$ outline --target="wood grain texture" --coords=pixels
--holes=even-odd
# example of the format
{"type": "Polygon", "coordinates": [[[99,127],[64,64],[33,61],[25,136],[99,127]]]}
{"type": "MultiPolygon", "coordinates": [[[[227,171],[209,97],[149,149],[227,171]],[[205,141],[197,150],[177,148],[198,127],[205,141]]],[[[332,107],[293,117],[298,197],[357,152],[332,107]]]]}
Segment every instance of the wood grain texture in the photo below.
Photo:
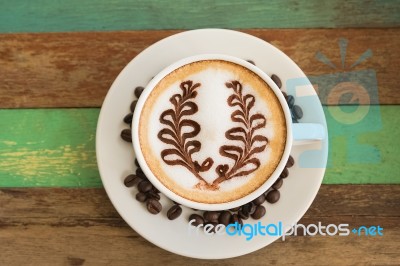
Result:
{"type": "Polygon", "coordinates": [[[0,186],[96,186],[101,185],[97,168],[95,152],[95,131],[99,109],[72,109],[34,110],[17,110],[15,114],[7,110],[0,110],[0,151],[0,186]]]}
{"type": "Polygon", "coordinates": [[[157,0],[148,1],[144,0],[116,0],[112,1],[100,0],[96,2],[73,0],[67,2],[61,1],[41,0],[39,1],[3,1],[0,10],[0,32],[40,32],[63,31],[94,31],[117,30],[156,29],[186,29],[211,27],[234,28],[316,28],[349,27],[395,27],[400,25],[400,6],[398,2],[389,0],[381,1],[342,0],[323,2],[317,0],[281,1],[277,0],[265,2],[261,0],[240,1],[219,0],[221,1],[205,0],[199,1],[194,5],[192,1],[184,0],[178,0],[173,2],[157,0]]]}
{"type": "MultiPolygon", "coordinates": [[[[0,110],[0,147],[0,187],[101,187],[95,156],[95,133],[99,110],[95,109],[82,108],[80,109],[48,109],[0,110]]],[[[400,126],[399,106],[368,106],[367,115],[359,121],[346,121],[338,120],[338,114],[350,114],[352,118],[356,112],[354,106],[330,106],[324,108],[328,126],[330,148],[328,158],[328,164],[324,180],[324,184],[352,184],[369,183],[380,184],[400,183],[398,158],[397,154],[400,149],[397,132],[400,126]]],[[[121,120],[121,129],[123,124],[121,120]]]]}
{"type": "MultiPolygon", "coordinates": [[[[0,34],[0,108],[75,107],[99,107],[113,81],[124,66],[142,50],[155,42],[173,34],[178,31],[136,31],[132,32],[114,32],[19,34],[0,34]]],[[[400,65],[400,28],[392,29],[330,29],[268,30],[247,30],[243,31],[272,43],[293,59],[311,79],[316,87],[320,84],[319,95],[323,104],[396,104],[400,104],[400,94],[397,89],[400,79],[395,66],[400,65]],[[331,101],[327,96],[336,85],[349,80],[360,84],[365,90],[360,94],[340,95],[349,97],[338,97],[341,101],[331,101]],[[342,67],[339,43],[340,39],[346,39],[348,43],[344,68],[342,67]],[[317,59],[317,54],[324,54],[337,68],[333,68],[317,59]],[[354,67],[351,67],[367,50],[371,56],[354,67]],[[326,88],[320,89],[323,84],[326,88]]]]}
{"type": "Polygon", "coordinates": [[[310,237],[301,236],[289,237],[284,241],[278,240],[267,247],[245,256],[226,260],[211,260],[203,261],[179,256],[163,250],[146,241],[123,221],[113,207],[102,189],[0,189],[0,265],[19,265],[29,263],[35,265],[157,265],[161,264],[186,265],[194,263],[204,265],[265,265],[272,264],[325,265],[329,260],[329,265],[367,264],[392,265],[397,264],[400,259],[398,248],[398,239],[400,235],[400,186],[370,185],[323,185],[312,205],[300,222],[306,225],[313,223],[332,224],[348,223],[351,227],[380,225],[383,229],[383,236],[341,236],[324,237],[320,236],[310,237]]]}

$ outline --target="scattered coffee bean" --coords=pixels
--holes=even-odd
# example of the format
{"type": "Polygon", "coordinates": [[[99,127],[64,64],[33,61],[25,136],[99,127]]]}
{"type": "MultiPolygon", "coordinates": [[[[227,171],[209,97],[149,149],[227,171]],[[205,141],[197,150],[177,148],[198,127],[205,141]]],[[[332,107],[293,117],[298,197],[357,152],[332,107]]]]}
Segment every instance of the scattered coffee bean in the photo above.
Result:
{"type": "Polygon", "coordinates": [[[294,158],[290,155],[286,165],[287,168],[289,168],[293,166],[295,162],[294,163],[294,158]]]}
{"type": "Polygon", "coordinates": [[[230,209],[230,211],[235,212],[236,212],[242,207],[241,206],[234,208],[230,209]]]}
{"type": "Polygon", "coordinates": [[[211,222],[218,222],[219,212],[215,211],[208,211],[204,212],[203,216],[206,221],[211,222]]]}
{"type": "Polygon", "coordinates": [[[289,176],[289,173],[288,168],[285,167],[281,174],[280,173],[280,178],[285,178],[289,176]]]}
{"type": "Polygon", "coordinates": [[[139,161],[138,163],[137,159],[135,159],[134,162],[137,168],[140,168],[139,161]]]}
{"type": "Polygon", "coordinates": [[[203,217],[197,214],[191,214],[189,217],[189,222],[193,220],[196,220],[192,223],[191,224],[191,225],[196,226],[201,225],[199,224],[204,224],[204,220],[203,217]]]}
{"type": "Polygon", "coordinates": [[[176,205],[181,205],[181,204],[174,201],[171,201],[176,205]]]}
{"type": "Polygon", "coordinates": [[[288,95],[286,99],[289,107],[290,109],[294,106],[295,100],[295,99],[292,95],[288,95]]]}
{"type": "Polygon", "coordinates": [[[133,113],[130,113],[126,115],[123,120],[126,124],[130,125],[132,123],[133,113]]]}
{"type": "Polygon", "coordinates": [[[246,213],[248,214],[252,214],[255,211],[256,207],[252,202],[250,202],[242,206],[241,210],[246,213]]]}
{"type": "Polygon", "coordinates": [[[133,113],[135,109],[138,101],[136,100],[132,101],[132,102],[130,106],[131,113],[132,111],[133,113]]]}
{"type": "Polygon", "coordinates": [[[153,186],[152,189],[153,192],[159,194],[160,192],[157,188],[153,186]]]}
{"type": "Polygon", "coordinates": [[[139,177],[135,175],[131,174],[127,176],[126,176],[124,180],[124,185],[127,187],[131,187],[135,186],[141,181],[139,177]]]}
{"type": "Polygon", "coordinates": [[[144,193],[140,192],[136,194],[136,199],[140,202],[145,202],[147,199],[147,195],[144,193]]]}
{"type": "Polygon", "coordinates": [[[233,214],[231,217],[230,223],[232,224],[237,223],[241,225],[243,225],[243,221],[242,220],[237,214],[233,214]]]}
{"type": "Polygon", "coordinates": [[[173,220],[177,218],[181,215],[182,211],[182,208],[178,205],[174,205],[168,210],[167,214],[167,218],[170,220],[173,220]]]}
{"type": "Polygon", "coordinates": [[[149,181],[144,180],[142,181],[138,184],[138,190],[141,192],[145,193],[151,190],[153,186],[152,185],[149,181]]]}
{"type": "Polygon", "coordinates": [[[142,179],[146,179],[147,181],[147,178],[144,173],[142,169],[141,168],[137,168],[135,172],[137,176],[141,177],[142,179]]]}
{"type": "Polygon", "coordinates": [[[255,62],[252,60],[245,60],[248,62],[254,65],[255,65],[255,62]]]}
{"type": "Polygon", "coordinates": [[[237,214],[242,220],[247,220],[249,218],[250,214],[245,211],[241,210],[239,210],[237,214]]]}
{"type": "Polygon", "coordinates": [[[303,116],[303,112],[300,106],[296,105],[294,105],[292,109],[293,114],[294,118],[299,119],[301,119],[303,116]]]}
{"type": "Polygon", "coordinates": [[[265,202],[265,197],[263,193],[262,195],[261,195],[252,201],[254,205],[260,205],[265,202]]]}
{"type": "Polygon", "coordinates": [[[292,117],[292,123],[298,123],[298,120],[292,117]]]}
{"type": "Polygon", "coordinates": [[[257,220],[258,219],[262,218],[266,213],[266,210],[264,206],[260,205],[258,206],[257,207],[255,211],[251,216],[252,218],[257,220]]]}
{"type": "Polygon", "coordinates": [[[121,137],[124,141],[128,142],[132,142],[131,130],[129,129],[125,129],[121,131],[121,137]]]}
{"type": "Polygon", "coordinates": [[[280,198],[280,194],[279,190],[272,190],[269,192],[268,193],[266,197],[267,202],[271,203],[272,204],[277,202],[280,198]]]}
{"type": "Polygon", "coordinates": [[[162,210],[162,206],[160,202],[154,199],[148,199],[147,202],[147,208],[150,213],[154,214],[158,214],[162,210]]]}
{"type": "Polygon", "coordinates": [[[145,88],[141,86],[137,86],[139,87],[136,87],[134,91],[134,94],[138,99],[142,93],[144,89],[145,88]]]}
{"type": "Polygon", "coordinates": [[[286,93],[287,92],[282,91],[282,93],[285,98],[286,100],[288,96],[286,93]]]}
{"type": "Polygon", "coordinates": [[[278,87],[279,88],[283,87],[282,86],[282,83],[280,79],[277,75],[273,74],[271,77],[271,78],[278,87]]]}
{"type": "Polygon", "coordinates": [[[281,188],[283,183],[283,179],[282,178],[278,178],[272,186],[272,188],[277,190],[277,189],[281,188]]]}
{"type": "Polygon", "coordinates": [[[222,224],[226,226],[229,224],[231,217],[231,213],[228,211],[222,211],[218,218],[218,222],[221,224],[222,224]]]}
{"type": "Polygon", "coordinates": [[[160,200],[161,199],[160,195],[152,190],[151,190],[147,192],[146,193],[147,197],[150,198],[157,200],[160,200]]]}

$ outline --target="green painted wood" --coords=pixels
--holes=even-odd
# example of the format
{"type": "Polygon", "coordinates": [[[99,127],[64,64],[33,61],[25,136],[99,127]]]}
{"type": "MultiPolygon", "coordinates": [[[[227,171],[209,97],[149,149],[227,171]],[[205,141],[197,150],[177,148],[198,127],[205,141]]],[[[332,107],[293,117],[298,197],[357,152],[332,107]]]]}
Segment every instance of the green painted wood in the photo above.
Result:
{"type": "MultiPolygon", "coordinates": [[[[101,187],[101,182],[97,168],[95,154],[95,132],[99,109],[85,109],[40,109],[0,110],[0,187],[101,187]]],[[[352,184],[373,183],[377,184],[400,183],[399,173],[400,166],[398,162],[400,118],[399,114],[400,106],[368,106],[362,108],[368,108],[366,116],[358,122],[343,119],[344,114],[353,113],[352,118],[357,112],[354,106],[337,106],[335,107],[324,107],[325,114],[328,122],[330,147],[329,162],[324,181],[325,184],[352,184]]]]}
{"type": "Polygon", "coordinates": [[[395,27],[400,25],[400,6],[399,1],[386,0],[382,1],[341,0],[334,1],[302,0],[297,1],[285,0],[264,1],[260,0],[221,0],[217,1],[211,0],[192,1],[186,0],[167,1],[159,0],[115,0],[111,1],[105,0],[94,1],[84,0],[56,1],[49,0],[27,1],[0,1],[0,32],[47,32],[80,31],[126,30],[149,29],[188,29],[210,27],[235,28],[323,28],[346,27],[395,27]]]}
{"type": "Polygon", "coordinates": [[[80,187],[101,187],[95,156],[95,130],[99,109],[23,109],[13,111],[9,110],[0,110],[0,186],[7,187],[41,186],[80,187]]]}

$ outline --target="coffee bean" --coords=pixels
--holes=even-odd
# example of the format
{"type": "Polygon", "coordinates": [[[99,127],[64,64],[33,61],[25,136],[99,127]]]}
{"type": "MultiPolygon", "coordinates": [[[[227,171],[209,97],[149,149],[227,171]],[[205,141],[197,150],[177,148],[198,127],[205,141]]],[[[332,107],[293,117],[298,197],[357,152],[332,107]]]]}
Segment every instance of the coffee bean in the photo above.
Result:
{"type": "Polygon", "coordinates": [[[162,206],[160,202],[154,199],[151,199],[147,200],[147,209],[150,213],[154,214],[158,214],[162,210],[162,206]]]}
{"type": "Polygon", "coordinates": [[[298,123],[298,120],[292,117],[292,123],[298,123]]]}
{"type": "Polygon", "coordinates": [[[265,197],[263,193],[262,195],[261,195],[252,201],[254,205],[260,205],[265,202],[265,197]]]}
{"type": "Polygon", "coordinates": [[[251,216],[252,218],[257,220],[258,219],[262,218],[266,213],[266,210],[264,206],[260,205],[258,206],[257,207],[255,211],[251,216]]]}
{"type": "Polygon", "coordinates": [[[282,91],[282,93],[285,98],[286,100],[288,96],[286,92],[282,91]]]}
{"type": "Polygon", "coordinates": [[[137,168],[140,168],[139,161],[138,163],[137,159],[135,159],[134,162],[137,168]]]}
{"type": "Polygon", "coordinates": [[[289,173],[288,168],[285,167],[281,174],[280,173],[280,178],[285,178],[289,176],[289,173]]]}
{"type": "Polygon", "coordinates": [[[181,205],[181,204],[174,201],[171,201],[176,205],[181,205]]]}
{"type": "Polygon", "coordinates": [[[182,211],[182,208],[178,205],[174,205],[168,210],[167,215],[167,216],[169,220],[173,220],[177,218],[181,215],[182,211]]]}
{"type": "Polygon", "coordinates": [[[144,193],[140,192],[136,194],[136,199],[140,202],[145,202],[147,199],[147,195],[144,193]]]}
{"type": "Polygon", "coordinates": [[[279,200],[280,196],[280,194],[279,190],[272,190],[269,192],[268,193],[266,197],[267,202],[271,203],[271,204],[275,203],[279,200]]]}
{"type": "Polygon", "coordinates": [[[242,207],[241,206],[234,208],[230,209],[230,211],[235,212],[236,212],[242,207]]]}
{"type": "Polygon", "coordinates": [[[132,123],[133,113],[128,113],[124,118],[123,120],[126,124],[130,125],[132,123]]]}
{"type": "Polygon", "coordinates": [[[136,100],[132,101],[132,102],[130,106],[130,109],[132,113],[133,113],[136,107],[138,101],[136,100]]]}
{"type": "Polygon", "coordinates": [[[201,225],[199,224],[204,224],[204,220],[203,217],[197,214],[191,214],[189,217],[189,222],[193,220],[196,220],[192,223],[191,224],[191,225],[196,226],[201,225]]]}
{"type": "Polygon", "coordinates": [[[243,225],[243,221],[242,220],[237,214],[233,214],[231,217],[230,223],[232,224],[237,223],[241,225],[243,225]]]}
{"type": "Polygon", "coordinates": [[[135,172],[137,176],[141,177],[143,179],[147,180],[147,178],[144,173],[142,169],[141,168],[137,168],[135,172]]]}
{"type": "Polygon", "coordinates": [[[271,78],[278,87],[279,88],[283,87],[282,86],[282,83],[280,79],[277,75],[273,74],[271,77],[271,78]]]}
{"type": "Polygon", "coordinates": [[[157,188],[153,186],[152,189],[153,192],[159,194],[160,192],[157,188]]]}
{"type": "Polygon", "coordinates": [[[270,189],[266,189],[268,190],[264,192],[264,196],[267,197],[265,196],[269,193],[268,192],[272,190],[272,187],[268,188],[270,189]]]}
{"type": "Polygon", "coordinates": [[[132,142],[131,130],[129,129],[125,129],[121,131],[121,137],[124,141],[128,142],[132,142]]]}
{"type": "Polygon", "coordinates": [[[292,95],[288,95],[288,98],[287,96],[286,100],[290,109],[294,106],[295,100],[295,99],[292,95]]]}
{"type": "Polygon", "coordinates": [[[287,168],[289,168],[293,166],[295,162],[294,163],[294,158],[290,155],[286,165],[287,168]]]}
{"type": "Polygon", "coordinates": [[[126,176],[124,180],[124,185],[127,187],[131,187],[135,186],[141,181],[139,177],[135,175],[131,174],[127,176],[126,176]]]}
{"type": "Polygon", "coordinates": [[[251,60],[245,60],[248,62],[254,65],[255,65],[255,62],[251,60]]]}
{"type": "Polygon", "coordinates": [[[204,212],[203,216],[206,221],[213,222],[218,222],[219,212],[215,211],[208,211],[204,212]]]}
{"type": "Polygon", "coordinates": [[[277,190],[277,189],[281,188],[283,183],[283,179],[282,178],[278,178],[272,186],[272,188],[277,190]]]}
{"type": "Polygon", "coordinates": [[[142,93],[144,89],[145,88],[141,86],[137,86],[139,87],[136,87],[134,91],[134,94],[138,99],[142,93]]]}
{"type": "Polygon", "coordinates": [[[147,192],[146,193],[147,197],[150,198],[154,199],[159,200],[161,199],[160,195],[152,190],[151,190],[147,192]]]}
{"type": "Polygon", "coordinates": [[[255,211],[256,207],[252,202],[250,202],[248,203],[244,205],[243,205],[241,210],[248,214],[252,214],[255,211]]]}
{"type": "Polygon", "coordinates": [[[301,119],[303,116],[303,112],[300,106],[296,105],[294,105],[292,109],[292,110],[294,117],[294,118],[299,119],[301,119]]]}
{"type": "Polygon", "coordinates": [[[153,186],[152,185],[149,181],[144,180],[142,181],[138,184],[138,189],[139,191],[144,193],[149,191],[151,190],[153,186]]]}
{"type": "Polygon", "coordinates": [[[231,217],[231,213],[228,211],[222,211],[218,218],[218,222],[221,224],[222,224],[226,226],[229,224],[231,217]]]}
{"type": "Polygon", "coordinates": [[[249,218],[250,214],[242,210],[239,210],[237,214],[241,219],[246,220],[249,218]]]}

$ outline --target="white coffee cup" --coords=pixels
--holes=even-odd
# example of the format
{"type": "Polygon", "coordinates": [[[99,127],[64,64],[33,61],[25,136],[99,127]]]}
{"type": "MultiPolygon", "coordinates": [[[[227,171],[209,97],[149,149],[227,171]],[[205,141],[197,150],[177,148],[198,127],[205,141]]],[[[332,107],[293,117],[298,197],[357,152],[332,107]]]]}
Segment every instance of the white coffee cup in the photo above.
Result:
{"type": "Polygon", "coordinates": [[[201,210],[224,210],[234,208],[245,204],[253,200],[258,197],[274,184],[279,177],[285,166],[289,157],[292,146],[316,141],[320,141],[325,138],[325,129],[321,124],[301,123],[292,124],[291,112],[283,94],[277,86],[267,74],[252,64],[242,59],[226,55],[218,54],[203,54],[185,58],[174,63],[164,69],[153,78],[145,88],[138,101],[135,110],[132,123],[132,141],[134,150],[138,161],[144,173],[152,184],[161,192],[169,198],[174,201],[188,207],[201,210]],[[195,62],[205,60],[219,60],[231,62],[243,66],[256,74],[266,82],[273,91],[280,103],[286,120],[286,144],[281,159],[275,170],[265,183],[264,183],[252,192],[238,199],[228,202],[211,204],[193,201],[183,197],[175,193],[169,189],[152,173],[151,169],[147,164],[141,149],[139,134],[139,124],[142,110],[147,99],[155,86],[166,76],[173,71],[185,65],[195,62]]]}

